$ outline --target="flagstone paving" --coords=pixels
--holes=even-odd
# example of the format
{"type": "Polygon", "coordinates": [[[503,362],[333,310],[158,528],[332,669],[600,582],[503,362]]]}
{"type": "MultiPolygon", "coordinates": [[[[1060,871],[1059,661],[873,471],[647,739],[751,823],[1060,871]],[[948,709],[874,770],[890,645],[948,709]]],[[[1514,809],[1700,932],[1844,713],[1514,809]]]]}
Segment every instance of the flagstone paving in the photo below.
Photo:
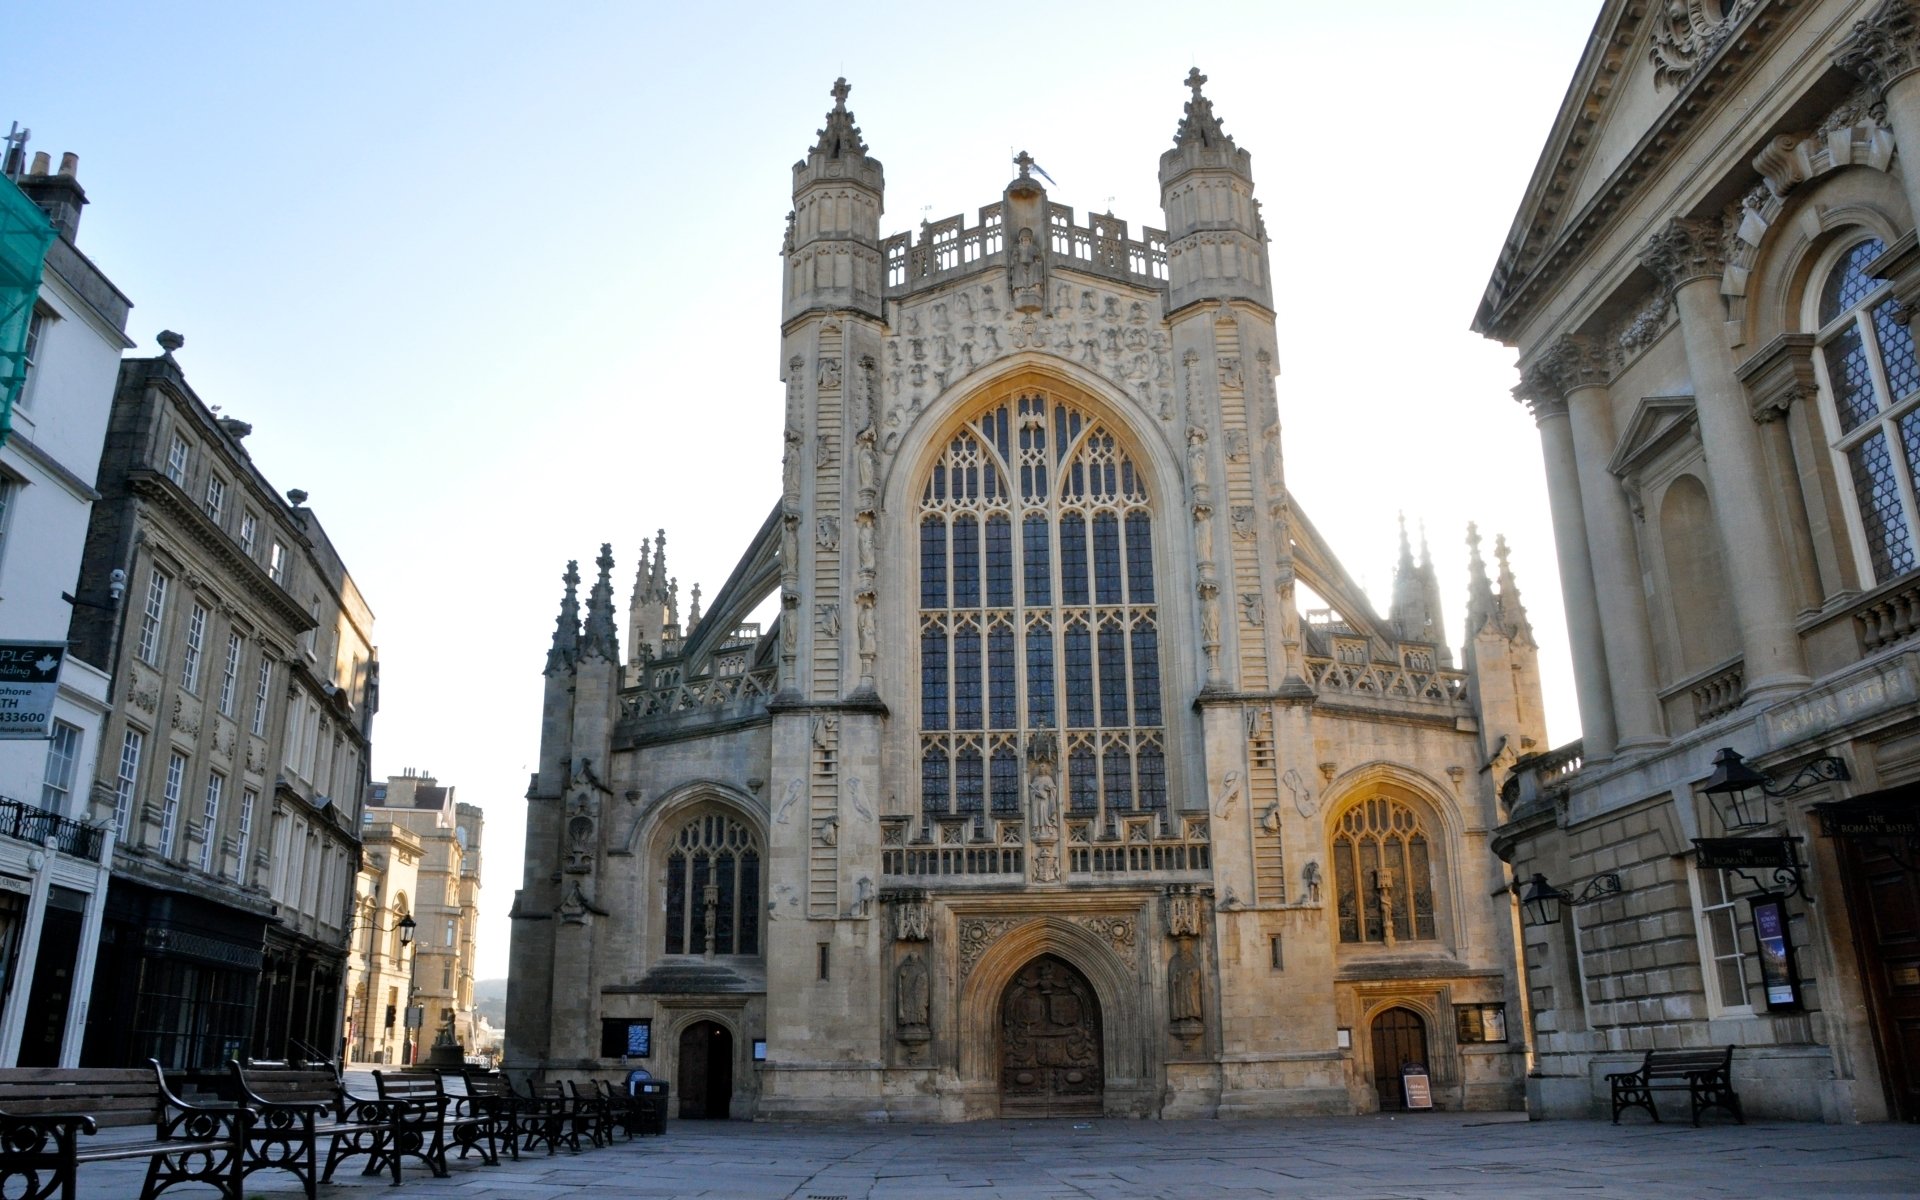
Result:
{"type": "MultiPolygon", "coordinates": [[[[564,1197],[725,1197],[746,1200],[1106,1200],[1125,1197],[1181,1198],[1326,1197],[1342,1200],[1438,1200],[1462,1197],[1620,1197],[1632,1200],[1709,1197],[1902,1197],[1920,1196],[1920,1128],[1909,1125],[1714,1124],[1698,1130],[1681,1123],[1526,1122],[1495,1114],[1435,1114],[1252,1121],[998,1121],[963,1125],[670,1123],[666,1135],[584,1152],[531,1156],[495,1167],[453,1160],[450,1178],[436,1179],[412,1164],[401,1187],[355,1174],[320,1188],[321,1200],[559,1200],[564,1197]]],[[[96,1163],[81,1173],[81,1197],[137,1196],[142,1168],[96,1163]]],[[[301,1194],[292,1176],[268,1172],[248,1180],[247,1197],[282,1198],[301,1194]]],[[[181,1187],[168,1197],[212,1195],[211,1188],[181,1187]]]]}

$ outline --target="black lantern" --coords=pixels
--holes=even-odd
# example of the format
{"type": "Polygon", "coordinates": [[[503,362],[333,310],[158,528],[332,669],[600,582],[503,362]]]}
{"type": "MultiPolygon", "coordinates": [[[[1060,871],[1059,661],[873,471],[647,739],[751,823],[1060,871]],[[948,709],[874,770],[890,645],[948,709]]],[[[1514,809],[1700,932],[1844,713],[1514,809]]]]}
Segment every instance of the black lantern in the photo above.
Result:
{"type": "Polygon", "coordinates": [[[1714,758],[1715,771],[1701,788],[1720,813],[1724,826],[1730,830],[1749,830],[1766,826],[1769,822],[1768,799],[1790,796],[1822,782],[1850,780],[1845,761],[1833,755],[1810,759],[1783,785],[1775,786],[1768,776],[1747,765],[1741,754],[1729,747],[1722,747],[1714,758]]]}
{"type": "MultiPolygon", "coordinates": [[[[1593,877],[1577,895],[1551,885],[1543,874],[1537,873],[1533,875],[1521,900],[1527,923],[1532,926],[1544,926],[1558,924],[1563,906],[1581,906],[1622,891],[1618,874],[1607,872],[1593,877]]],[[[1517,894],[1521,885],[1516,881],[1512,886],[1517,894]]]]}
{"type": "Polygon", "coordinates": [[[409,913],[401,917],[397,925],[399,936],[400,946],[405,947],[411,945],[417,926],[417,922],[409,913]]]}
{"type": "Polygon", "coordinates": [[[1543,874],[1537,873],[1532,876],[1530,884],[1521,902],[1528,924],[1536,926],[1557,925],[1565,894],[1551,886],[1543,874]]]}

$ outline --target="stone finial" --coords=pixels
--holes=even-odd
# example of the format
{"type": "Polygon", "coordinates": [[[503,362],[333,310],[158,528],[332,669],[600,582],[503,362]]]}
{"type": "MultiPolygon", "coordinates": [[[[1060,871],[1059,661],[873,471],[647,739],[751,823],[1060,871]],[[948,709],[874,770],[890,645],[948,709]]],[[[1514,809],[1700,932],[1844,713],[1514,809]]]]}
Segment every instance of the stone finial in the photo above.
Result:
{"type": "Polygon", "coordinates": [[[1664,228],[1652,235],[1641,257],[1642,264],[1670,291],[1676,291],[1685,284],[1702,277],[1718,279],[1724,272],[1726,263],[1723,233],[1719,220],[1711,218],[1672,218],[1664,228]]]}
{"type": "Polygon", "coordinates": [[[830,93],[835,98],[835,107],[827,113],[827,125],[818,132],[815,152],[831,159],[848,158],[865,155],[868,147],[861,139],[861,133],[845,103],[852,88],[842,76],[837,79],[830,93]]]}
{"type": "Polygon", "coordinates": [[[696,582],[693,586],[691,592],[691,598],[686,631],[688,636],[692,635],[699,625],[702,618],[701,602],[702,592],[701,586],[696,582]]]}
{"type": "Polygon", "coordinates": [[[292,507],[299,507],[305,504],[309,497],[309,493],[304,490],[295,488],[286,491],[286,498],[292,507]]]}
{"type": "Polygon", "coordinates": [[[1497,615],[1498,605],[1480,548],[1482,540],[1475,523],[1469,522],[1466,540],[1470,552],[1469,563],[1470,583],[1467,616],[1467,640],[1470,644],[1474,637],[1487,623],[1497,615]]]}
{"type": "Polygon", "coordinates": [[[613,564],[610,544],[603,544],[596,562],[598,572],[596,581],[590,593],[581,646],[581,657],[599,657],[611,662],[619,662],[616,628],[612,602],[611,571],[613,564]]]}
{"type": "Polygon", "coordinates": [[[172,330],[163,330],[156,336],[156,341],[163,351],[163,357],[169,361],[173,359],[174,352],[182,348],[185,343],[184,336],[172,330]]]}
{"type": "Polygon", "coordinates": [[[1510,637],[1532,643],[1531,625],[1511,568],[1507,541],[1503,535],[1496,535],[1495,552],[1499,588],[1498,607],[1502,625],[1510,637]]]}
{"type": "Polygon", "coordinates": [[[1835,65],[1882,93],[1896,81],[1920,68],[1920,19],[1911,0],[1886,0],[1856,24],[1834,54],[1835,65]]]}
{"type": "Polygon", "coordinates": [[[1183,82],[1191,89],[1192,95],[1184,109],[1184,115],[1174,135],[1174,145],[1178,149],[1196,141],[1201,148],[1224,147],[1230,151],[1235,148],[1232,139],[1223,132],[1221,123],[1212,110],[1211,102],[1204,95],[1201,90],[1208,77],[1194,67],[1183,82]]]}
{"type": "Polygon", "coordinates": [[[578,658],[580,626],[577,590],[580,579],[576,560],[569,560],[563,579],[565,589],[547,662],[546,674],[551,675],[570,670],[575,666],[578,658]]]}

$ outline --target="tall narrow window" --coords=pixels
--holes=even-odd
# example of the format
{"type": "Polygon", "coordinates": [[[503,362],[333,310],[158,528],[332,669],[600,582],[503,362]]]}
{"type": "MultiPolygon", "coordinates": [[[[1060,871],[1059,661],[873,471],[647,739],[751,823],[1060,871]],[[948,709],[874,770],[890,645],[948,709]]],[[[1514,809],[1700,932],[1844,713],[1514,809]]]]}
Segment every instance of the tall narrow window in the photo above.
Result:
{"type": "Polygon", "coordinates": [[[156,567],[151,570],[136,647],[137,657],[150,665],[157,665],[167,595],[171,578],[156,567]]]}
{"type": "Polygon", "coordinates": [[[163,787],[163,799],[159,837],[159,853],[164,857],[170,857],[174,850],[183,785],[187,763],[187,757],[175,751],[170,755],[163,787]]]}
{"type": "Polygon", "coordinates": [[[243,641],[238,631],[229,631],[218,698],[218,710],[222,716],[232,717],[234,713],[237,678],[239,673],[243,641]]]}
{"type": "Polygon", "coordinates": [[[215,861],[220,808],[224,790],[225,778],[218,772],[209,772],[202,813],[202,839],[199,862],[199,869],[204,872],[210,872],[215,861]]]}
{"type": "Polygon", "coordinates": [[[186,640],[182,665],[182,685],[190,693],[197,693],[199,688],[201,664],[208,610],[197,602],[191,609],[187,627],[186,640]]]}
{"type": "Polygon", "coordinates": [[[286,559],[286,550],[282,543],[277,540],[271,543],[269,554],[268,569],[270,577],[276,582],[284,586],[287,582],[286,559]]]}
{"type": "Polygon", "coordinates": [[[258,518],[252,511],[245,511],[242,517],[239,529],[239,543],[244,553],[251,557],[254,553],[257,536],[258,518]]]}
{"type": "Polygon", "coordinates": [[[950,436],[923,489],[920,516],[921,809],[929,816],[1018,815],[1031,773],[1044,770],[1073,816],[1160,810],[1167,804],[1149,497],[1140,474],[1114,431],[1053,396],[1031,392],[994,403],[950,436]]]}
{"type": "Polygon", "coordinates": [[[267,728],[267,709],[271,685],[272,663],[263,654],[257,670],[256,684],[250,728],[252,735],[265,736],[267,728]]]}
{"type": "Polygon", "coordinates": [[[186,487],[188,475],[190,452],[189,444],[183,437],[176,435],[172,438],[168,454],[165,473],[170,480],[182,488],[186,487]]]}
{"type": "Polygon", "coordinates": [[[203,508],[209,518],[217,524],[223,520],[225,499],[227,486],[226,481],[211,473],[208,478],[207,487],[203,500],[203,508]]]}
{"type": "Polygon", "coordinates": [[[666,875],[664,953],[756,955],[760,954],[760,924],[763,907],[761,879],[762,853],[758,837],[741,822],[717,813],[705,813],[688,821],[674,838],[666,854],[666,875]]]}
{"type": "Polygon", "coordinates": [[[127,836],[129,820],[136,794],[138,773],[143,747],[143,736],[139,731],[129,728],[124,732],[115,781],[115,803],[114,824],[119,837],[127,836]]]}
{"type": "Polygon", "coordinates": [[[1435,938],[1435,927],[1430,842],[1420,818],[1411,806],[1389,797],[1375,795],[1352,806],[1340,817],[1332,847],[1341,942],[1387,943],[1435,938]]]}
{"type": "Polygon", "coordinates": [[[82,730],[64,721],[54,720],[45,763],[41,807],[51,812],[66,815],[82,743],[82,730]]]}
{"type": "Polygon", "coordinates": [[[1745,954],[1742,949],[1737,894],[1727,883],[1727,872],[1715,869],[1698,869],[1696,873],[1699,919],[1704,955],[1710,959],[1710,995],[1716,1007],[1722,1011],[1750,1009],[1752,1003],[1748,988],[1745,954]]]}
{"type": "Polygon", "coordinates": [[[1912,571],[1916,565],[1914,530],[1920,523],[1914,480],[1920,465],[1920,360],[1911,331],[1884,282],[1867,273],[1867,265],[1885,249],[1878,239],[1869,239],[1847,249],[1827,275],[1817,301],[1822,352],[1815,358],[1825,378],[1826,413],[1842,473],[1852,487],[1857,530],[1875,582],[1883,583],[1912,571]]]}
{"type": "Polygon", "coordinates": [[[236,878],[243,886],[248,880],[248,857],[251,851],[251,838],[254,815],[258,797],[256,791],[244,788],[238,817],[236,878]]]}

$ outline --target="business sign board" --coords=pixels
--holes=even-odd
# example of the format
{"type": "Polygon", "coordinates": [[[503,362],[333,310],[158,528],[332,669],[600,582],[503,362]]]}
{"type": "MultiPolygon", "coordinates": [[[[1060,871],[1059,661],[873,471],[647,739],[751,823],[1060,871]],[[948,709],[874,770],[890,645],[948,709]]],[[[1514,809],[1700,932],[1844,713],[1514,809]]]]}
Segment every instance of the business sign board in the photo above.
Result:
{"type": "Polygon", "coordinates": [[[50,739],[60,671],[67,649],[65,643],[38,641],[0,641],[0,740],[50,739]]]}

